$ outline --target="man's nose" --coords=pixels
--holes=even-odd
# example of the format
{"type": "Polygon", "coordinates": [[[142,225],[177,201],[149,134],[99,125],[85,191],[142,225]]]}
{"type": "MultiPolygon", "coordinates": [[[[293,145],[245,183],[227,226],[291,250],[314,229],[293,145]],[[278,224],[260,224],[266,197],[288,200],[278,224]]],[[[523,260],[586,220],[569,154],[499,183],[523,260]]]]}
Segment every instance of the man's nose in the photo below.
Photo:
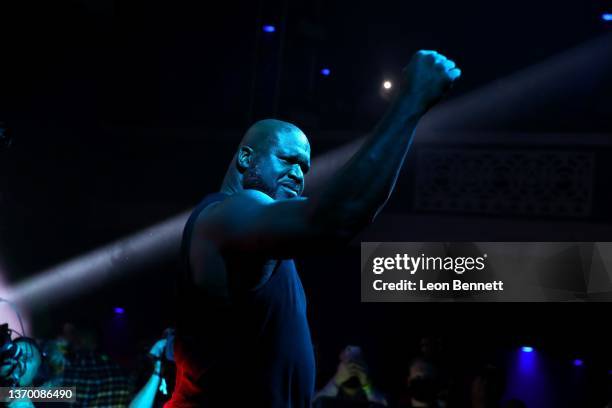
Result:
{"type": "Polygon", "coordinates": [[[294,164],[296,165],[293,165],[288,175],[293,180],[300,185],[302,185],[303,181],[303,173],[300,166],[298,164],[294,164]]]}

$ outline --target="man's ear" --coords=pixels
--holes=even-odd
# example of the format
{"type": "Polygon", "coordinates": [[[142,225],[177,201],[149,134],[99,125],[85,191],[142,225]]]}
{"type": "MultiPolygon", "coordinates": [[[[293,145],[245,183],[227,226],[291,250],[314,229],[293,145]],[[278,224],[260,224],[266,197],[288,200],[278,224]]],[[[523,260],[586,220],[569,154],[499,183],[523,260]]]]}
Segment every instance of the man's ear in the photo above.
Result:
{"type": "Polygon", "coordinates": [[[238,153],[236,161],[237,166],[240,172],[244,171],[251,166],[253,160],[254,154],[254,150],[248,146],[241,146],[238,153]]]}

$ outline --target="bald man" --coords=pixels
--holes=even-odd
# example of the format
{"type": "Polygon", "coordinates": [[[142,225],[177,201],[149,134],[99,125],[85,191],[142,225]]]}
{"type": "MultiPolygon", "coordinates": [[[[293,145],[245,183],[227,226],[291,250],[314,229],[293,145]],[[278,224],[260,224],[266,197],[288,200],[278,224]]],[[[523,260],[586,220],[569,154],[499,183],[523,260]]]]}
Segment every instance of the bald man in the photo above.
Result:
{"type": "Polygon", "coordinates": [[[218,407],[241,406],[282,407],[309,407],[314,389],[315,366],[306,312],[306,297],[293,261],[294,257],[314,253],[345,244],[365,226],[372,222],[391,194],[414,133],[418,121],[440,98],[460,73],[453,62],[433,51],[418,51],[403,72],[403,83],[388,111],[358,152],[327,184],[317,196],[310,199],[301,197],[304,187],[304,176],[310,169],[310,144],[301,129],[289,123],[270,119],[257,122],[247,131],[230,165],[219,192],[207,196],[194,211],[185,227],[182,249],[184,272],[180,284],[180,300],[175,355],[177,366],[177,382],[169,407],[218,407]]]}

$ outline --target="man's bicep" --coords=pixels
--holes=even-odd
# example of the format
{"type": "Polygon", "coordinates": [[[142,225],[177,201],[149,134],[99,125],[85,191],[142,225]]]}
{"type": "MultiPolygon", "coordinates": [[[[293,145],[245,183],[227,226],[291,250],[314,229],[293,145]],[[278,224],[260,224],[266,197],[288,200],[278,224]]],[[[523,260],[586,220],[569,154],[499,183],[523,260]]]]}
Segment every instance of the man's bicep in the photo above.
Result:
{"type": "Polygon", "coordinates": [[[225,200],[206,214],[201,221],[201,232],[216,242],[220,250],[224,251],[254,253],[265,256],[283,258],[296,256],[313,249],[325,234],[324,229],[311,219],[308,199],[273,200],[261,192],[245,191],[234,195],[225,200]]]}

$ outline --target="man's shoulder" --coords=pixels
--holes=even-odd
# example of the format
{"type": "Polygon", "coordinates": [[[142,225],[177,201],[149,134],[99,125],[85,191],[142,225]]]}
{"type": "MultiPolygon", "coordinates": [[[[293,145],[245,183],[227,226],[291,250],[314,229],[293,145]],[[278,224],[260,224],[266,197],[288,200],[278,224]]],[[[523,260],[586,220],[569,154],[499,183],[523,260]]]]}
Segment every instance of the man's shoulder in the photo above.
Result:
{"type": "Polygon", "coordinates": [[[192,211],[189,218],[187,222],[187,228],[191,224],[195,224],[199,223],[203,216],[211,212],[211,209],[215,208],[222,202],[226,200],[229,196],[228,194],[220,193],[212,193],[205,196],[192,211]]]}
{"type": "Polygon", "coordinates": [[[275,200],[265,193],[261,191],[254,189],[245,189],[234,193],[230,195],[226,194],[227,202],[248,202],[265,204],[274,202],[275,200]]]}
{"type": "Polygon", "coordinates": [[[231,221],[251,213],[261,206],[267,205],[275,201],[266,194],[257,190],[248,189],[230,195],[222,193],[218,193],[207,196],[200,205],[194,212],[195,219],[194,222],[199,226],[205,225],[209,223],[231,221]]]}

